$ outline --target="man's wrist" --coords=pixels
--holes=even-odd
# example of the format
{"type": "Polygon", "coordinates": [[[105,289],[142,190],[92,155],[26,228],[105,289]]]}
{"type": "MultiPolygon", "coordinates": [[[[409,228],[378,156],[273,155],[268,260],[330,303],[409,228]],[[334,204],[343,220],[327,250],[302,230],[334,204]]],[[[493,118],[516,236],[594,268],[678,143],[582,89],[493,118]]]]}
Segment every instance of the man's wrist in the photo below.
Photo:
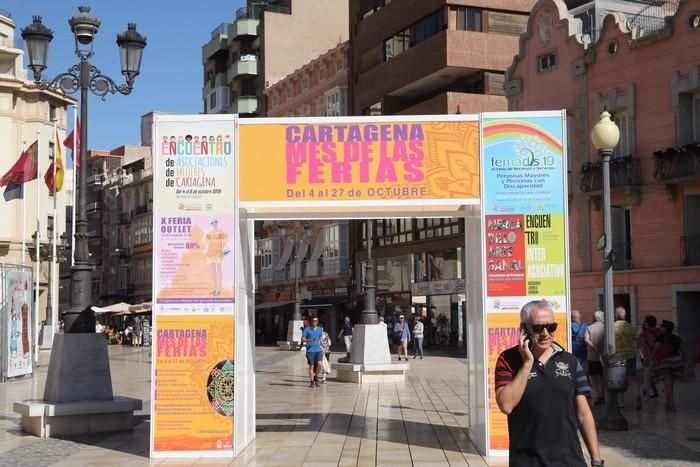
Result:
{"type": "Polygon", "coordinates": [[[591,460],[591,466],[594,467],[604,467],[604,460],[602,459],[593,459],[595,460],[591,460]]]}

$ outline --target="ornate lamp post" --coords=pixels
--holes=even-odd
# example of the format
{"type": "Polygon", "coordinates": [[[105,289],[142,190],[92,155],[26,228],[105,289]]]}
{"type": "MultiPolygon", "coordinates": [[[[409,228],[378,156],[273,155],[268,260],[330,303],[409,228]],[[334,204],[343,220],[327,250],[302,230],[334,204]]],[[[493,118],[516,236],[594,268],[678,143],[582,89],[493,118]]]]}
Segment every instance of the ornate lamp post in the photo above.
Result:
{"type": "Polygon", "coordinates": [[[94,55],[93,48],[94,38],[98,31],[101,23],[98,19],[90,15],[90,8],[86,6],[79,6],[79,14],[68,20],[75,39],[75,54],[81,61],[74,65],[65,73],[60,74],[50,81],[41,79],[41,74],[47,67],[48,47],[53,37],[53,32],[42,24],[42,17],[33,16],[33,23],[21,30],[27,47],[29,66],[33,73],[36,86],[41,89],[54,89],[70,94],[80,91],[80,112],[81,122],[78,188],[78,198],[76,214],[75,251],[75,263],[71,270],[71,293],[70,308],[61,312],[65,333],[94,333],[94,314],[90,308],[91,300],[91,279],[92,267],[89,263],[86,205],[87,197],[86,183],[87,175],[88,122],[88,90],[104,100],[108,94],[120,93],[126,95],[131,93],[136,76],[140,73],[141,58],[147,39],[139,34],[134,23],[129,23],[127,31],[117,36],[116,41],[120,51],[121,71],[126,80],[126,84],[117,84],[88,61],[94,55]]]}
{"type": "Polygon", "coordinates": [[[620,138],[619,128],[610,118],[611,114],[604,110],[600,115],[600,120],[593,128],[591,134],[592,143],[597,150],[602,162],[603,178],[604,247],[604,310],[605,318],[604,327],[605,347],[602,359],[606,369],[606,377],[607,393],[605,413],[599,422],[601,428],[611,430],[627,430],[628,422],[620,412],[617,402],[616,393],[624,388],[626,381],[626,371],[624,359],[616,357],[614,322],[613,277],[613,266],[615,253],[612,246],[611,198],[610,191],[610,161],[620,138]]]}

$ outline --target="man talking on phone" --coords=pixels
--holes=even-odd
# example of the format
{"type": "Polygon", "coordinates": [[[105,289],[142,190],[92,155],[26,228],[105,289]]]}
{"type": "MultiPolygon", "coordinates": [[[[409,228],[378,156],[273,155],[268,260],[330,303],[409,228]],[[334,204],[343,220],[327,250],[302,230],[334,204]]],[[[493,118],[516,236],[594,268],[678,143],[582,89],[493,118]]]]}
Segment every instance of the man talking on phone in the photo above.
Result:
{"type": "Polygon", "coordinates": [[[577,428],[580,432],[591,458],[591,465],[595,467],[605,465],[600,456],[595,423],[585,395],[590,391],[584,372],[576,357],[554,342],[554,335],[558,325],[554,320],[554,313],[549,302],[537,299],[524,305],[520,312],[521,330],[519,345],[506,350],[499,356],[495,371],[495,391],[497,404],[502,412],[508,416],[509,444],[509,465],[520,467],[549,467],[586,467],[578,436],[577,428]]]}
{"type": "Polygon", "coordinates": [[[318,375],[322,369],[322,364],[323,354],[320,340],[324,330],[318,326],[319,321],[318,317],[312,317],[310,326],[307,326],[303,331],[303,337],[306,343],[306,356],[308,364],[308,368],[310,381],[310,388],[319,387],[318,375]]]}

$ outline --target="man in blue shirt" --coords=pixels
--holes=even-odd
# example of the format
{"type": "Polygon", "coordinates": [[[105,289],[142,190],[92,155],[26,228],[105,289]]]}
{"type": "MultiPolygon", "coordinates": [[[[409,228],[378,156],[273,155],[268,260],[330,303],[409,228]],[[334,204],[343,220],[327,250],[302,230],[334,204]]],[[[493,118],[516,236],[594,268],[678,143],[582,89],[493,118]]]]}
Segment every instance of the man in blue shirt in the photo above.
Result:
{"type": "Polygon", "coordinates": [[[318,375],[322,370],[322,365],[323,353],[320,340],[323,334],[323,329],[318,326],[319,321],[318,317],[313,317],[311,320],[311,325],[306,327],[303,331],[303,337],[306,343],[306,356],[309,367],[308,367],[310,382],[310,388],[319,387],[318,375]]]}

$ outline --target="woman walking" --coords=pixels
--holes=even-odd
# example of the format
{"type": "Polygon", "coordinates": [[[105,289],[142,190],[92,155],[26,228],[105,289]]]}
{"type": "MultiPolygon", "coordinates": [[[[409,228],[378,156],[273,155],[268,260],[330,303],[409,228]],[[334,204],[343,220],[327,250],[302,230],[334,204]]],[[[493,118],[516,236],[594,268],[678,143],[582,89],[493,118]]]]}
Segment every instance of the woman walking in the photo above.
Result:
{"type": "Polygon", "coordinates": [[[420,316],[415,316],[414,321],[414,326],[412,331],[414,339],[414,359],[419,355],[421,360],[423,357],[423,350],[424,326],[422,322],[420,316]]]}
{"type": "Polygon", "coordinates": [[[684,368],[683,359],[680,351],[681,345],[681,339],[676,335],[672,334],[674,327],[674,322],[663,320],[660,327],[661,332],[657,337],[653,348],[651,357],[654,364],[654,381],[663,381],[665,396],[665,407],[668,412],[676,412],[674,397],[674,381],[683,377],[684,368]]]}

